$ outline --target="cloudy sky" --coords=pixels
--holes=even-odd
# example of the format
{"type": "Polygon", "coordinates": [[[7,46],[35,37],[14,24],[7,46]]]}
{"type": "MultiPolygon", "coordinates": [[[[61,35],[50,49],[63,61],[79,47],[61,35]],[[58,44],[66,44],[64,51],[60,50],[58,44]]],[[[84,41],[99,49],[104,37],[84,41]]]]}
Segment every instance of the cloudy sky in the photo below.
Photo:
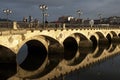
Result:
{"type": "Polygon", "coordinates": [[[36,19],[42,20],[42,13],[40,9],[39,10],[39,5],[44,4],[46,4],[48,6],[48,10],[47,11],[49,15],[48,20],[51,21],[59,19],[57,18],[64,15],[65,16],[69,16],[78,17],[77,10],[80,10],[84,13],[81,16],[81,18],[87,19],[88,18],[93,19],[98,18],[98,14],[102,14],[103,17],[116,16],[114,15],[119,16],[120,16],[120,0],[0,0],[0,18],[4,18],[6,17],[4,13],[3,14],[3,9],[6,9],[7,8],[12,10],[13,12],[10,16],[9,14],[9,18],[13,20],[23,20],[21,19],[25,16],[29,16],[30,15],[34,17],[32,18],[38,18],[36,19]]]}

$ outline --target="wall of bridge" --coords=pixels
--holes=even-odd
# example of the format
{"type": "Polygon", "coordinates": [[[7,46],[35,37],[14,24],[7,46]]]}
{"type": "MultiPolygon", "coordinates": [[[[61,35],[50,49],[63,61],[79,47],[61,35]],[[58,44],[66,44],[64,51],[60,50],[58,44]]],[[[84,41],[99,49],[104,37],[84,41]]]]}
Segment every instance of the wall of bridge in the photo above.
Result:
{"type": "Polygon", "coordinates": [[[118,37],[119,39],[120,31],[119,29],[101,29],[97,28],[99,29],[95,28],[97,29],[87,28],[89,29],[61,29],[49,30],[51,29],[43,30],[33,30],[35,29],[31,30],[33,29],[29,30],[17,30],[1,31],[0,33],[1,37],[0,35],[0,42],[1,46],[2,46],[6,47],[10,49],[17,54],[22,45],[24,45],[26,42],[35,38],[36,39],[45,39],[46,41],[49,45],[49,40],[50,38],[58,42],[62,45],[63,45],[64,40],[68,38],[68,37],[72,37],[79,41],[87,40],[91,40],[89,39],[93,36],[98,40],[105,38],[107,38],[108,33],[109,35],[109,36],[113,38],[117,38],[118,37]],[[49,39],[46,39],[47,38],[49,37],[49,39]]]}
{"type": "Polygon", "coordinates": [[[57,77],[78,69],[82,68],[107,58],[108,57],[118,54],[120,50],[120,44],[119,46],[120,36],[120,31],[119,29],[99,28],[85,28],[67,29],[69,28],[64,29],[60,28],[62,29],[47,29],[43,30],[37,29],[14,30],[2,31],[0,33],[0,42],[1,52],[0,54],[1,58],[1,63],[4,62],[10,63],[9,62],[17,63],[17,71],[16,76],[24,78],[33,79],[38,78],[42,80],[46,80],[45,79],[57,77]],[[17,58],[21,57],[20,56],[20,51],[21,49],[24,45],[27,45],[28,53],[26,57],[21,56],[25,59],[19,59],[22,61],[17,61],[17,58]],[[89,50],[89,48],[92,48],[92,51],[89,50]]]}

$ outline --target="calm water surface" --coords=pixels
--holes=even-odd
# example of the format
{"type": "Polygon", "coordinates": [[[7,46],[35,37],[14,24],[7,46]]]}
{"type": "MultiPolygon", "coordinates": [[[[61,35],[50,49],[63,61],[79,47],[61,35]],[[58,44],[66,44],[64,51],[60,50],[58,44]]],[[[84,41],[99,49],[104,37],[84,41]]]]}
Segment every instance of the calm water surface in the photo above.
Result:
{"type": "Polygon", "coordinates": [[[76,71],[69,74],[65,76],[58,79],[59,80],[120,80],[120,55],[117,56],[113,58],[108,59],[105,61],[100,63],[88,68],[81,70],[76,71]]]}

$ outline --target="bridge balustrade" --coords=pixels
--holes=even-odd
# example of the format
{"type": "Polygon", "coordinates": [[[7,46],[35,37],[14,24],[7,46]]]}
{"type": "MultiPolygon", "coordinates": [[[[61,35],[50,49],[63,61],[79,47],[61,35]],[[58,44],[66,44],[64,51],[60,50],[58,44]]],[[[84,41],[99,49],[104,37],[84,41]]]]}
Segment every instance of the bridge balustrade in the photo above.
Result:
{"type": "MultiPolygon", "coordinates": [[[[20,21],[16,22],[17,24],[17,29],[26,29],[24,28],[29,29],[62,29],[60,28],[67,29],[76,29],[74,28],[83,29],[107,29],[105,30],[109,29],[113,29],[120,28],[120,26],[118,25],[112,25],[102,24],[104,25],[100,24],[94,24],[92,27],[88,24],[79,24],[65,23],[47,23],[45,24],[45,28],[43,28],[43,24],[41,23],[31,22],[27,22],[20,21]]],[[[8,21],[10,22],[2,21],[0,23],[0,30],[3,30],[7,28],[12,29],[13,29],[13,28],[14,24],[13,26],[14,21],[8,21]]]]}
{"type": "Polygon", "coordinates": [[[12,28],[13,26],[13,22],[11,21],[7,22],[5,21],[1,21],[0,24],[0,28],[4,29],[5,28],[12,28]]]}

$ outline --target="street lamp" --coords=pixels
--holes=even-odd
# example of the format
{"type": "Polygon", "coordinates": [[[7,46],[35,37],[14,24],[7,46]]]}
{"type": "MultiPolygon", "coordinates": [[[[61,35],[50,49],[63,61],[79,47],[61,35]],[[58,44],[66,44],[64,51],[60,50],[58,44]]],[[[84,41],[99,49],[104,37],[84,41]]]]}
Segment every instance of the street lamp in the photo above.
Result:
{"type": "Polygon", "coordinates": [[[44,12],[48,9],[47,5],[43,4],[44,5],[40,5],[39,7],[42,11],[43,17],[43,29],[45,26],[45,13],[47,12],[44,12]]]}
{"type": "Polygon", "coordinates": [[[8,18],[9,14],[11,14],[13,12],[9,9],[5,9],[2,11],[6,14],[7,18],[7,28],[8,26],[8,18]]]}
{"type": "Polygon", "coordinates": [[[98,16],[100,20],[100,25],[102,21],[102,14],[98,14],[98,16]]]}
{"type": "Polygon", "coordinates": [[[75,11],[78,13],[79,19],[80,17],[80,15],[84,13],[80,10],[75,11]]]}
{"type": "Polygon", "coordinates": [[[45,17],[45,21],[47,21],[47,17],[50,15],[47,13],[44,14],[45,17]]]}
{"type": "Polygon", "coordinates": [[[98,14],[100,20],[102,18],[102,14],[98,14]]]}

